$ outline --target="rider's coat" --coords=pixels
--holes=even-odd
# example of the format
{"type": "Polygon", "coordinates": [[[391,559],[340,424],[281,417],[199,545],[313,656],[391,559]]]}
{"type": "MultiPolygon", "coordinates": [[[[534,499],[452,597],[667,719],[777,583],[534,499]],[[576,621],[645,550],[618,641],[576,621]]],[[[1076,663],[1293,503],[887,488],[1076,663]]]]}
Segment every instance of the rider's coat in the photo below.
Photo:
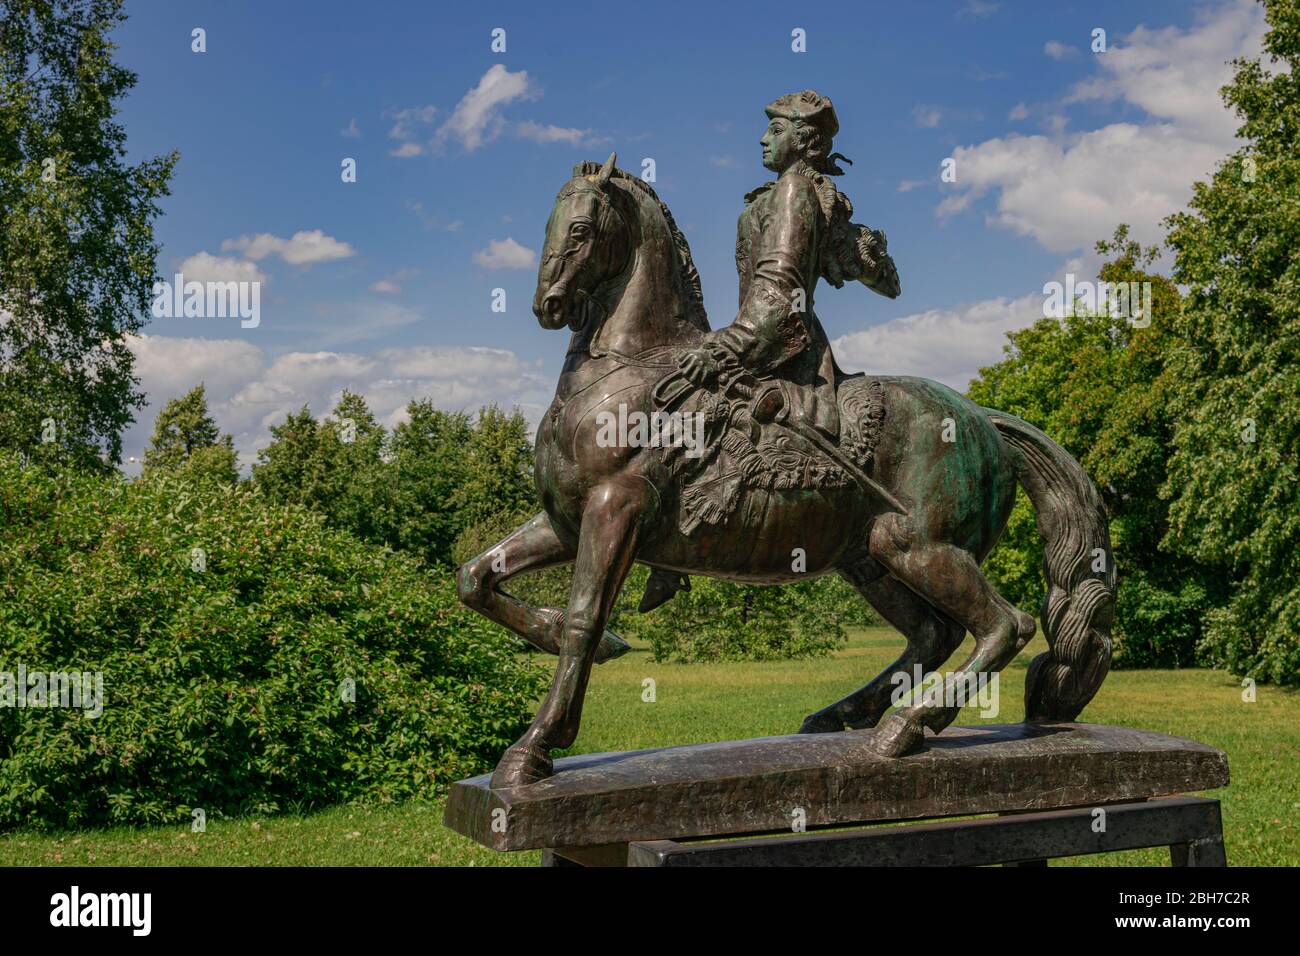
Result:
{"type": "Polygon", "coordinates": [[[836,367],[827,337],[813,309],[814,290],[822,269],[831,225],[823,194],[835,188],[802,160],[785,171],[780,178],[749,193],[738,223],[736,258],[740,281],[740,311],[732,325],[715,333],[716,341],[735,357],[737,363],[762,378],[775,377],[802,388],[786,389],[792,410],[833,439],[839,434],[839,417],[835,396],[836,367]]]}

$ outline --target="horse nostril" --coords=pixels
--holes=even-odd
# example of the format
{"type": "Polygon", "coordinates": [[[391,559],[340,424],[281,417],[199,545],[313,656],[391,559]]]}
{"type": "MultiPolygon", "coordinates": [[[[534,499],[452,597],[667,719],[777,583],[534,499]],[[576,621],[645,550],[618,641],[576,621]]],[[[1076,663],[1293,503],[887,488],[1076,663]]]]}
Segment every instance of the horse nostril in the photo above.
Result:
{"type": "Polygon", "coordinates": [[[542,298],[540,302],[534,304],[534,312],[546,328],[557,328],[562,319],[564,308],[564,294],[551,291],[542,298]]]}

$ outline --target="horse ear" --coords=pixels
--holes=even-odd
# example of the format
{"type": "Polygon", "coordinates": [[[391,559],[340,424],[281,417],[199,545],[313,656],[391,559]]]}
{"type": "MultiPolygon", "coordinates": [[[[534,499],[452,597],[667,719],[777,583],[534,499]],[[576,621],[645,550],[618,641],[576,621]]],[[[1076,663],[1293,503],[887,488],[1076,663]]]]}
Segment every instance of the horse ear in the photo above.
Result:
{"type": "Polygon", "coordinates": [[[612,152],[606,162],[600,169],[597,180],[598,185],[603,186],[608,183],[614,170],[617,156],[616,152],[612,152]]]}

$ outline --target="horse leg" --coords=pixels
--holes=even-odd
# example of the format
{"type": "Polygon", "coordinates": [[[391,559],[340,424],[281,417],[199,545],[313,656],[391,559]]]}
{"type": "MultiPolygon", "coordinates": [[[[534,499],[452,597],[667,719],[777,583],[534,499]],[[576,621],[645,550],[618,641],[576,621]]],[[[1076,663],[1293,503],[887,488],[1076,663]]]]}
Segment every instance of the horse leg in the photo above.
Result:
{"type": "Polygon", "coordinates": [[[799,733],[829,732],[874,727],[890,707],[895,686],[894,674],[902,672],[911,676],[918,663],[926,674],[936,669],[960,645],[966,630],[944,615],[889,573],[875,560],[869,558],[841,571],[841,575],[893,626],[907,638],[907,647],[893,663],[860,689],[806,718],[799,733]]]}
{"type": "Polygon", "coordinates": [[[505,752],[490,781],[493,788],[513,787],[548,777],[552,771],[551,749],[569,747],[577,737],[588,679],[604,627],[635,556],[642,528],[655,500],[650,486],[636,477],[612,479],[592,491],[585,505],[576,556],[573,583],[560,641],[560,657],[550,689],[529,730],[505,752]]]}
{"type": "MultiPolygon", "coordinates": [[[[949,678],[944,689],[946,702],[950,689],[970,686],[966,676],[1000,672],[1032,636],[1036,625],[1032,617],[1015,608],[990,585],[972,554],[950,543],[928,540],[919,532],[913,520],[898,513],[888,513],[878,520],[870,535],[870,553],[904,583],[973,635],[977,646],[965,662],[949,678]]],[[[923,741],[923,726],[938,732],[949,725],[961,708],[940,703],[910,705],[888,716],[875,735],[872,746],[885,756],[900,756],[919,748],[923,741]]]]}
{"type": "MultiPolygon", "coordinates": [[[[561,608],[530,605],[499,589],[500,585],[516,575],[569,563],[574,559],[575,550],[557,536],[546,513],[539,513],[499,542],[464,564],[460,569],[457,580],[459,596],[463,603],[490,619],[506,627],[539,650],[558,655],[565,614],[561,608]]],[[[602,637],[596,657],[597,664],[619,656],[629,650],[629,645],[612,632],[606,631],[602,637]]]]}

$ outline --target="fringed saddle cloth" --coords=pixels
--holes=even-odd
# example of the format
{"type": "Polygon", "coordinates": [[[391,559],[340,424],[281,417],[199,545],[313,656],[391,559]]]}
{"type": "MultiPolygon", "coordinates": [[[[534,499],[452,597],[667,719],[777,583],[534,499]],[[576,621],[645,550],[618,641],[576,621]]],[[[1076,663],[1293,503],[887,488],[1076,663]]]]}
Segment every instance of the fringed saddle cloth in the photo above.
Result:
{"type": "MultiPolygon", "coordinates": [[[[736,384],[724,392],[694,388],[675,372],[663,377],[652,392],[655,413],[673,414],[693,424],[683,432],[694,435],[694,441],[667,443],[663,459],[680,492],[679,526],[686,536],[702,523],[716,524],[725,520],[737,506],[743,489],[785,490],[835,488],[853,484],[856,479],[813,444],[786,425],[756,417],[752,391],[736,384]]],[[[839,451],[868,474],[886,415],[882,383],[860,376],[842,378],[837,389],[841,423],[839,451]]],[[[803,387],[787,382],[777,382],[783,390],[803,387]]]]}

